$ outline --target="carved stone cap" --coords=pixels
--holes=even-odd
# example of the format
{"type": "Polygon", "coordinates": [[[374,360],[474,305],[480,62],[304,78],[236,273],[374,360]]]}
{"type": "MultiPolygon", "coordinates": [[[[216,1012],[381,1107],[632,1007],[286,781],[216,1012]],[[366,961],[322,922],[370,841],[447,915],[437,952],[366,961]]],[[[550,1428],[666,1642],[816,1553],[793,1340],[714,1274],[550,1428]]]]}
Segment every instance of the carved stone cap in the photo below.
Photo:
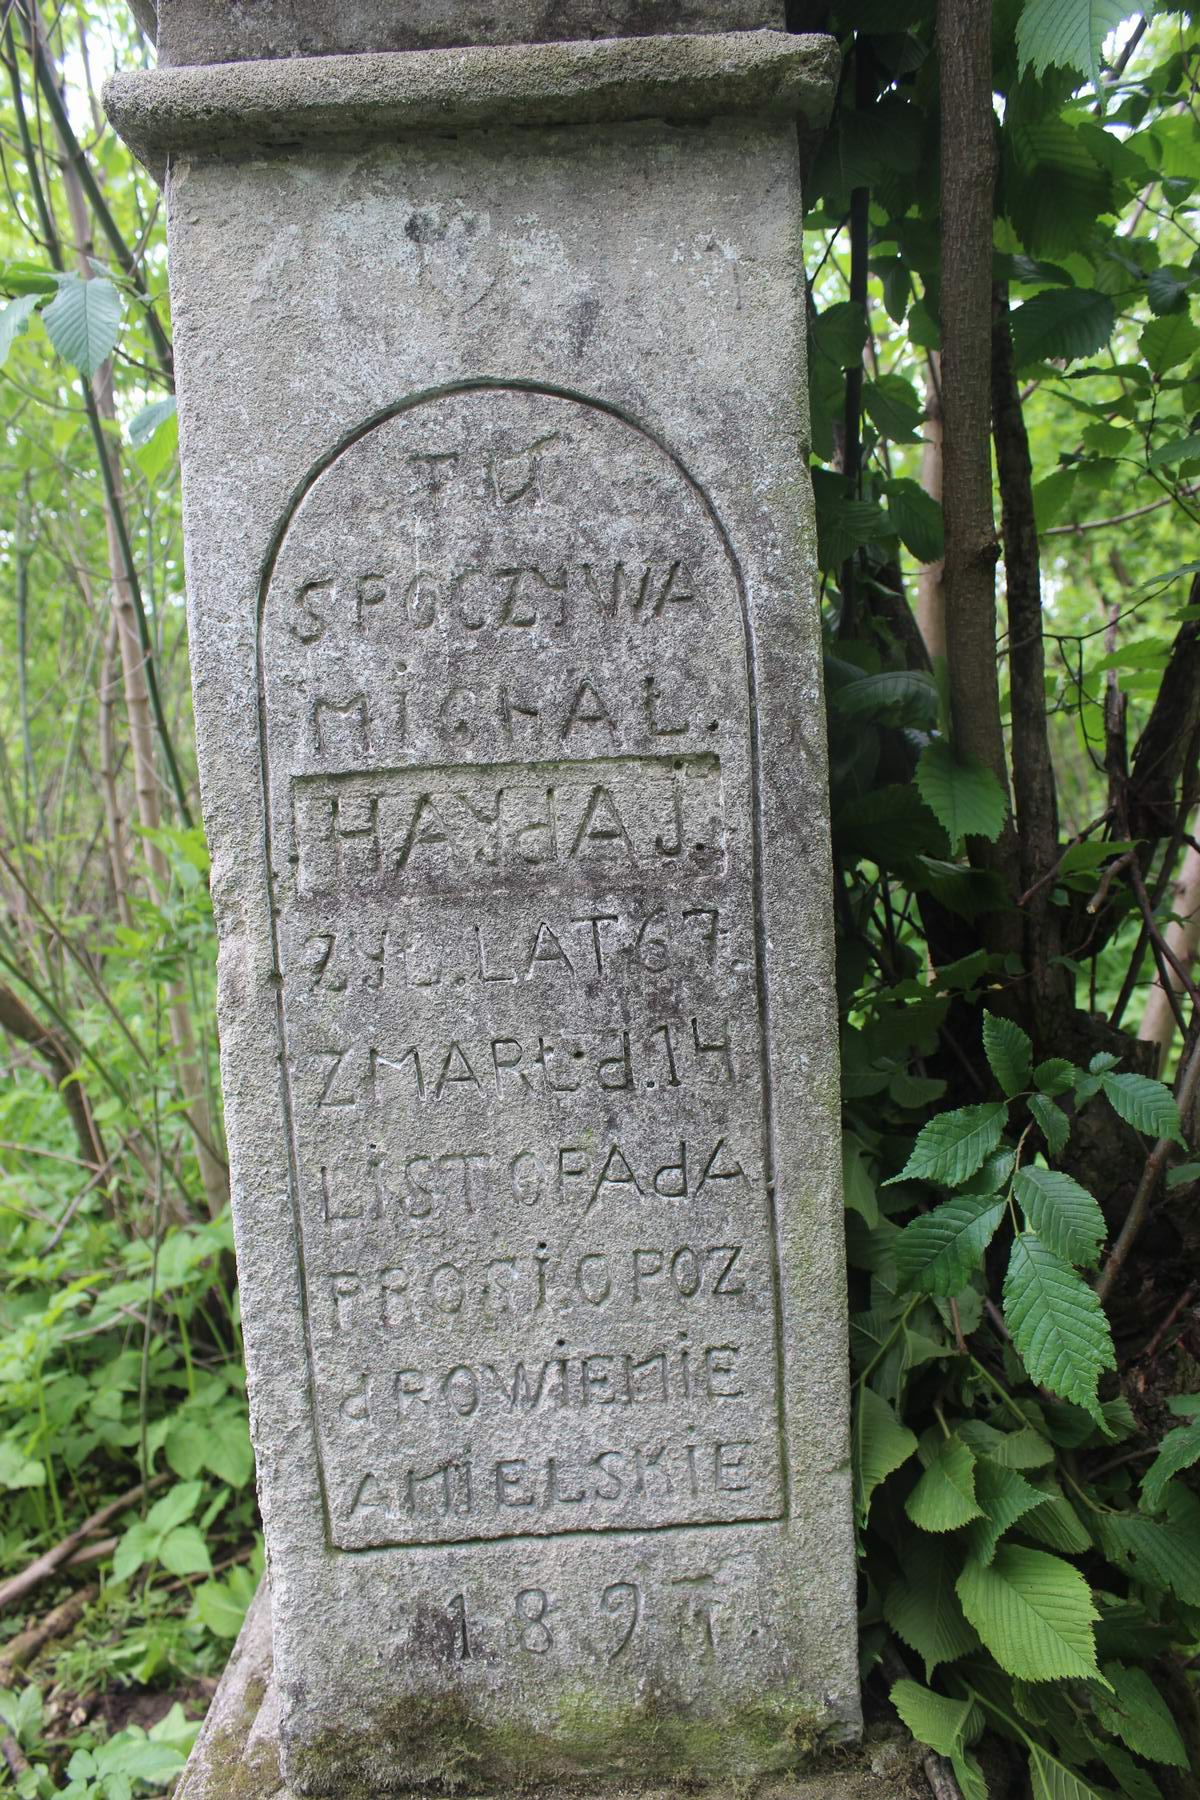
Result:
{"type": "Polygon", "coordinates": [[[784,0],[157,0],[160,64],[171,65],[453,47],[477,44],[531,43],[784,27],[784,0]]]}
{"type": "Polygon", "coordinates": [[[713,34],[301,58],[141,71],[116,76],[104,87],[104,104],[114,127],[147,168],[159,177],[169,157],[193,154],[235,154],[258,149],[354,146],[409,133],[456,132],[469,128],[599,124],[648,119],[685,122],[744,112],[760,117],[795,117],[807,134],[819,131],[827,121],[841,65],[832,37],[757,31],[713,34]]]}

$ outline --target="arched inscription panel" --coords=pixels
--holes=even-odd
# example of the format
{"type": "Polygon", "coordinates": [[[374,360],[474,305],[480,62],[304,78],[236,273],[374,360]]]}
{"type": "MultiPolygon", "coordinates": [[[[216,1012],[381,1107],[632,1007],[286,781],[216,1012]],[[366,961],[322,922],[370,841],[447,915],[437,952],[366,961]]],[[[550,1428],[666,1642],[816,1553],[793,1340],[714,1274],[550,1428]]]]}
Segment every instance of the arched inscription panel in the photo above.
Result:
{"type": "Polygon", "coordinates": [[[751,672],[739,572],[716,519],[680,464],[649,436],[598,405],[539,389],[478,386],[421,399],[365,429],[313,478],[283,530],[264,593],[259,664],[280,1010],[313,1397],[330,1539],[340,1549],[765,1520],[786,1510],[758,913],[751,672]]]}

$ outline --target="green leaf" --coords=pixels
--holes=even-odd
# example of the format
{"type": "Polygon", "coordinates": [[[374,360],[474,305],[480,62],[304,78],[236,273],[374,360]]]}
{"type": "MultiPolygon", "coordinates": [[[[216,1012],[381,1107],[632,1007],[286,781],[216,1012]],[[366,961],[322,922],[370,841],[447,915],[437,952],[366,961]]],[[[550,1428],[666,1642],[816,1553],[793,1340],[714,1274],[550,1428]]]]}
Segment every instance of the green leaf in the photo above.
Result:
{"type": "Polygon", "coordinates": [[[1008,1117],[1008,1106],[1003,1102],[988,1102],[937,1115],[921,1129],[905,1168],[883,1185],[888,1186],[907,1179],[922,1179],[954,1187],[967,1180],[996,1148],[1008,1117]]]}
{"type": "Polygon", "coordinates": [[[939,1533],[957,1529],[983,1514],[975,1496],[975,1456],[962,1440],[952,1436],[939,1443],[931,1460],[906,1501],[905,1510],[912,1522],[926,1532],[939,1533]]]}
{"type": "Polygon", "coordinates": [[[165,1451],[167,1462],[176,1475],[189,1480],[198,1475],[205,1465],[208,1437],[208,1427],[195,1417],[185,1417],[170,1427],[165,1440],[165,1451]]]}
{"type": "Polygon", "coordinates": [[[841,301],[827,308],[813,320],[810,332],[810,345],[813,355],[831,360],[841,370],[859,367],[861,363],[868,327],[863,307],[850,301],[841,301]]]}
{"type": "Polygon", "coordinates": [[[883,1607],[885,1619],[899,1637],[923,1658],[927,1680],[940,1664],[954,1661],[978,1648],[979,1638],[964,1616],[955,1588],[956,1563],[945,1547],[928,1536],[914,1535],[905,1544],[901,1574],[888,1590],[883,1607]]]}
{"type": "Polygon", "coordinates": [[[1060,1156],[1069,1141],[1070,1122],[1066,1114],[1052,1101],[1042,1094],[1034,1094],[1028,1101],[1030,1113],[1040,1128],[1051,1156],[1060,1156]]]}
{"type": "Polygon", "coordinates": [[[1043,1747],[1031,1741],[1029,1749],[1032,1800],[1112,1800],[1107,1790],[1097,1790],[1043,1747]]]}
{"type": "Polygon", "coordinates": [[[1157,1138],[1164,1138],[1186,1147],[1177,1105],[1169,1089],[1160,1081],[1132,1072],[1120,1073],[1104,1072],[1100,1083],[1104,1094],[1120,1117],[1137,1129],[1157,1138]]]}
{"type": "Polygon", "coordinates": [[[1043,1467],[1054,1460],[1053,1447],[1030,1425],[1014,1431],[1002,1432],[978,1419],[967,1419],[960,1425],[960,1435],[982,1456],[1002,1467],[1022,1469],[1043,1467]]]}
{"type": "Polygon", "coordinates": [[[945,555],[942,505],[924,490],[917,481],[909,478],[898,478],[884,483],[881,488],[888,500],[888,517],[892,529],[919,563],[927,565],[939,562],[945,555]]]}
{"type": "Polygon", "coordinates": [[[1128,13],[1123,0],[1026,0],[1017,28],[1018,65],[1022,74],[1029,66],[1040,76],[1050,65],[1076,70],[1099,91],[1102,81],[1100,61],[1104,39],[1119,27],[1128,13]]]}
{"type": "Polygon", "coordinates": [[[212,1567],[205,1541],[199,1530],[194,1525],[181,1525],[168,1532],[162,1541],[159,1550],[159,1560],[173,1575],[180,1576],[196,1573],[212,1574],[212,1567]]]}
{"type": "Polygon", "coordinates": [[[1063,1058],[1051,1058],[1037,1065],[1034,1071],[1035,1084],[1041,1092],[1051,1097],[1058,1096],[1070,1091],[1079,1072],[1071,1062],[1063,1058]]]}
{"type": "Polygon", "coordinates": [[[875,1187],[867,1162],[870,1155],[868,1148],[855,1133],[847,1131],[843,1133],[842,1146],[843,1200],[847,1208],[858,1213],[872,1227],[878,1225],[880,1216],[875,1187]]]}
{"type": "Polygon", "coordinates": [[[1200,1538],[1187,1519],[1182,1530],[1169,1516],[1167,1523],[1150,1519],[1139,1513],[1098,1513],[1092,1521],[1097,1536],[1109,1561],[1133,1574],[1144,1585],[1160,1592],[1173,1592],[1187,1605],[1200,1606],[1200,1538]]]}
{"type": "Polygon", "coordinates": [[[1004,1286],[1004,1316],[1015,1346],[1033,1382],[1079,1405],[1097,1419],[1101,1418],[1097,1390],[1100,1373],[1117,1365],[1109,1327],[1099,1300],[1073,1268],[1030,1231],[1015,1236],[1004,1286]]]}
{"type": "Polygon", "coordinates": [[[1185,269],[1172,265],[1163,265],[1151,271],[1147,279],[1147,298],[1152,311],[1159,315],[1180,313],[1186,308],[1189,291],[1194,284],[1194,279],[1185,269]]]}
{"type": "Polygon", "coordinates": [[[1013,1021],[991,1012],[984,1014],[982,1024],[983,1045],[989,1066],[1006,1097],[1013,1098],[1029,1084],[1032,1065],[1032,1046],[1028,1035],[1013,1021]]]}
{"type": "Polygon", "coordinates": [[[12,1438],[0,1441],[0,1489],[15,1490],[44,1486],[46,1481],[46,1468],[40,1460],[28,1456],[12,1438]]]}
{"type": "Polygon", "coordinates": [[[1138,341],[1143,358],[1154,373],[1159,376],[1190,359],[1200,345],[1200,332],[1187,313],[1183,312],[1153,319],[1143,328],[1138,341]]]}
{"type": "Polygon", "coordinates": [[[890,373],[863,383],[862,402],[865,412],[882,436],[894,442],[919,442],[918,428],[923,414],[923,404],[913,385],[902,376],[890,373]]]}
{"type": "Polygon", "coordinates": [[[960,1752],[966,1739],[978,1733],[982,1720],[972,1700],[954,1700],[936,1693],[909,1679],[901,1679],[892,1686],[889,1697],[901,1719],[915,1738],[947,1757],[960,1752]]]}
{"type": "Polygon", "coordinates": [[[1014,1185],[1016,1197],[1030,1226],[1044,1244],[1072,1265],[1090,1267],[1098,1261],[1099,1247],[1108,1233],[1103,1214],[1094,1197],[1068,1174],[1028,1166],[1017,1172],[1014,1185]]]}
{"type": "Polygon", "coordinates": [[[231,1641],[237,1638],[255,1590],[255,1580],[246,1569],[235,1569],[226,1580],[209,1580],[198,1586],[193,1593],[194,1612],[213,1635],[231,1641]]]}
{"type": "Polygon", "coordinates": [[[1161,1442],[1157,1455],[1143,1477],[1141,1489],[1141,1502],[1150,1512],[1157,1512],[1163,1503],[1163,1491],[1167,1482],[1184,1469],[1194,1466],[1200,1459],[1200,1415],[1186,1424],[1168,1432],[1161,1442]]]}
{"type": "Polygon", "coordinates": [[[1076,1511],[1061,1492],[1047,1493],[1042,1489],[1043,1497],[1041,1504],[1026,1515],[1022,1527],[1023,1533],[1050,1548],[1070,1555],[1083,1555],[1092,1548],[1090,1536],[1082,1524],[1076,1511]]]}
{"type": "Polygon", "coordinates": [[[983,1256],[1004,1215],[1005,1201],[987,1193],[953,1196],[929,1213],[915,1218],[898,1234],[894,1246],[900,1291],[913,1289],[950,1298],[959,1294],[968,1283],[971,1275],[982,1266],[983,1256]]]}
{"type": "Polygon", "coordinates": [[[246,1422],[241,1413],[231,1411],[217,1416],[214,1420],[206,1457],[206,1466],[219,1479],[235,1489],[244,1487],[251,1481],[254,1471],[254,1460],[246,1422]]]}
{"type": "Polygon", "coordinates": [[[1093,1695],[1093,1702],[1097,1716],[1110,1732],[1122,1739],[1133,1751],[1149,1760],[1180,1768],[1189,1767],[1186,1748],[1168,1709],[1149,1674],[1143,1669],[1118,1662],[1104,1664],[1102,1672],[1112,1691],[1093,1695]]]}
{"type": "Polygon", "coordinates": [[[1115,328],[1116,311],[1111,297],[1089,288],[1055,288],[1035,295],[1011,314],[1014,363],[1018,370],[1046,360],[1070,360],[1092,354],[1106,344],[1115,328]]]}
{"type": "Polygon", "coordinates": [[[55,350],[89,379],[110,355],[116,343],[120,327],[122,304],[120,293],[111,281],[101,278],[85,280],[70,275],[60,282],[58,295],[42,312],[43,323],[55,350]]]}
{"type": "Polygon", "coordinates": [[[834,710],[841,716],[849,718],[878,718],[895,725],[929,725],[936,716],[937,704],[936,688],[931,677],[920,671],[888,670],[849,681],[833,690],[832,697],[834,710]]]}
{"type": "Polygon", "coordinates": [[[874,1390],[864,1385],[860,1389],[855,1415],[853,1436],[856,1506],[860,1524],[865,1524],[874,1490],[915,1453],[918,1441],[914,1433],[900,1423],[888,1402],[874,1390]]]}
{"type": "Polygon", "coordinates": [[[130,444],[136,450],[143,449],[164,423],[176,416],[176,399],[172,396],[143,407],[130,422],[128,433],[130,444]]]}
{"type": "Polygon", "coordinates": [[[0,313],[0,368],[3,368],[13,344],[17,338],[26,332],[29,318],[36,308],[38,300],[37,295],[23,295],[11,300],[0,313]]]}
{"type": "Polygon", "coordinates": [[[1152,452],[1148,459],[1147,466],[1151,469],[1169,466],[1182,461],[1200,457],[1200,434],[1193,433],[1186,436],[1177,437],[1162,445],[1152,452]]]}
{"type": "Polygon", "coordinates": [[[956,1586],[966,1617],[1002,1668],[1009,1674],[1030,1681],[1097,1677],[1093,1623],[1098,1616],[1087,1582],[1071,1564],[1044,1552],[1007,1544],[1000,1547],[991,1565],[968,1562],[956,1586]]]}
{"type": "Polygon", "coordinates": [[[1003,202],[1007,215],[1028,248],[1039,256],[1069,254],[1091,235],[1099,215],[1113,205],[1113,176],[1095,157],[1084,133],[1073,127],[1058,110],[1040,110],[1035,117],[1013,101],[1019,98],[1011,92],[1001,135],[1003,202]]]}
{"type": "Polygon", "coordinates": [[[1002,1535],[1024,1515],[1043,1503],[1044,1496],[1018,1472],[985,1457],[976,1464],[975,1496],[985,1516],[971,1524],[966,1539],[969,1555],[973,1560],[985,1565],[991,1562],[1002,1535]]]}
{"type": "Polygon", "coordinates": [[[991,771],[978,759],[957,757],[946,740],[936,740],[925,747],[917,764],[916,782],[922,797],[956,847],[968,835],[995,841],[1002,829],[1009,809],[1004,791],[991,771]]]}
{"type": "Polygon", "coordinates": [[[191,1516],[200,1500],[204,1485],[199,1480],[188,1480],[176,1484],[148,1512],[146,1523],[152,1531],[161,1534],[180,1524],[191,1516]]]}
{"type": "Polygon", "coordinates": [[[153,1530],[146,1521],[138,1521],[125,1532],[115,1549],[113,1563],[113,1578],[117,1583],[125,1580],[153,1558],[158,1541],[158,1533],[153,1530]]]}

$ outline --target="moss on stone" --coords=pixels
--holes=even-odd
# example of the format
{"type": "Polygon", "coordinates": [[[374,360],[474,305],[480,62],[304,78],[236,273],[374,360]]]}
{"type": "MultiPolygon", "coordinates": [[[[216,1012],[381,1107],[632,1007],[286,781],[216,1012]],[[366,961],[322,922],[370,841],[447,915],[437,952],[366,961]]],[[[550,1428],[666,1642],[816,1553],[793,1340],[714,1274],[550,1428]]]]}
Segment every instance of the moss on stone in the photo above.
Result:
{"type": "Polygon", "coordinates": [[[379,1715],[373,1731],[327,1730],[288,1749],[287,1769],[290,1786],[307,1795],[336,1795],[338,1800],[374,1800],[381,1790],[395,1790],[397,1768],[404,1769],[411,1787],[453,1796],[472,1788],[534,1793],[549,1786],[560,1795],[583,1783],[593,1793],[602,1787],[668,1785],[683,1793],[722,1781],[728,1795],[752,1791],[753,1779],[805,1766],[828,1738],[816,1720],[788,1699],[770,1697],[719,1719],[696,1717],[666,1695],[654,1695],[635,1707],[615,1707],[595,1692],[581,1689],[562,1704],[555,1727],[538,1734],[523,1725],[484,1721],[458,1696],[396,1700],[379,1715]]]}

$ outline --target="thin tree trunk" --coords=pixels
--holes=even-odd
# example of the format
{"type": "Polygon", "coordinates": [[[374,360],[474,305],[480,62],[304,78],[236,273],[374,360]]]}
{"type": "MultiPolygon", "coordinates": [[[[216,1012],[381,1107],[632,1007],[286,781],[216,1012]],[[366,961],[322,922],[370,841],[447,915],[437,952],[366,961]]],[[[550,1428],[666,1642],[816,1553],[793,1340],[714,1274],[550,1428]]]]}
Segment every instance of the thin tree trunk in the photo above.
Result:
{"type": "MultiPolygon", "coordinates": [[[[924,443],[921,465],[921,485],[928,494],[940,504],[943,499],[943,427],[941,397],[940,356],[938,351],[929,351],[927,358],[925,401],[924,443]]],[[[918,572],[916,615],[931,664],[947,656],[943,578],[945,561],[940,560],[920,567],[918,572]]]]}
{"type": "Polygon", "coordinates": [[[1038,537],[1034,511],[1032,461],[1014,365],[1006,284],[996,283],[993,292],[992,361],[992,419],[1001,502],[1007,606],[1011,705],[1011,746],[1021,892],[1031,895],[1025,907],[1026,962],[1030,973],[1035,1042],[1052,1041],[1062,1011],[1073,1004],[1070,976],[1062,963],[1062,915],[1052,900],[1053,885],[1045,880],[1060,855],[1057,794],[1050,749],[1045,700],[1045,665],[1038,537]]]}
{"type": "MultiPolygon", "coordinates": [[[[109,430],[119,433],[113,390],[111,361],[103,363],[92,378],[92,396],[101,427],[97,452],[105,459],[109,478],[105,483],[105,522],[114,619],[121,661],[138,818],[145,837],[145,853],[151,877],[165,895],[170,883],[169,863],[155,837],[163,821],[155,751],[155,730],[132,581],[125,553],[128,536],[123,469],[109,442],[109,430]]],[[[186,1115],[192,1125],[200,1176],[210,1217],[218,1215],[228,1201],[228,1174],[217,1144],[203,1075],[198,1061],[186,986],[182,981],[168,995],[168,1017],[186,1115]]],[[[86,196],[77,165],[61,135],[63,185],[72,224],[78,268],[85,279],[91,274],[92,232],[86,196]]],[[[35,0],[31,0],[30,18],[36,30],[38,53],[50,68],[49,49],[35,0]]]]}
{"type": "MultiPolygon", "coordinates": [[[[1200,850],[1191,844],[1187,850],[1180,873],[1174,885],[1171,911],[1177,916],[1166,928],[1164,935],[1168,948],[1185,970],[1190,970],[1200,946],[1200,850]]],[[[1165,1066],[1176,1029],[1175,1013],[1160,980],[1149,992],[1138,1033],[1139,1039],[1157,1045],[1159,1074],[1165,1066]]],[[[1183,981],[1173,967],[1168,968],[1168,982],[1176,997],[1183,993],[1183,981]]]]}
{"type": "Polygon", "coordinates": [[[114,665],[117,645],[117,625],[114,617],[106,630],[99,681],[99,739],[101,783],[105,813],[108,856],[116,908],[121,925],[127,929],[132,929],[132,917],[129,899],[129,861],[124,817],[120,802],[117,775],[117,758],[114,725],[116,682],[114,665]]]}
{"type": "MultiPolygon", "coordinates": [[[[945,615],[952,723],[956,753],[982,761],[1008,795],[1008,777],[1000,713],[996,647],[995,572],[998,550],[993,521],[990,440],[992,219],[995,151],[991,71],[991,0],[938,0],[937,31],[941,62],[941,330],[945,547],[945,615]]],[[[1015,834],[1008,820],[997,844],[974,839],[968,844],[973,864],[996,871],[1012,894],[1017,873],[1015,834]]],[[[1020,919],[997,913],[983,927],[992,950],[1019,949],[1020,919]]]]}

